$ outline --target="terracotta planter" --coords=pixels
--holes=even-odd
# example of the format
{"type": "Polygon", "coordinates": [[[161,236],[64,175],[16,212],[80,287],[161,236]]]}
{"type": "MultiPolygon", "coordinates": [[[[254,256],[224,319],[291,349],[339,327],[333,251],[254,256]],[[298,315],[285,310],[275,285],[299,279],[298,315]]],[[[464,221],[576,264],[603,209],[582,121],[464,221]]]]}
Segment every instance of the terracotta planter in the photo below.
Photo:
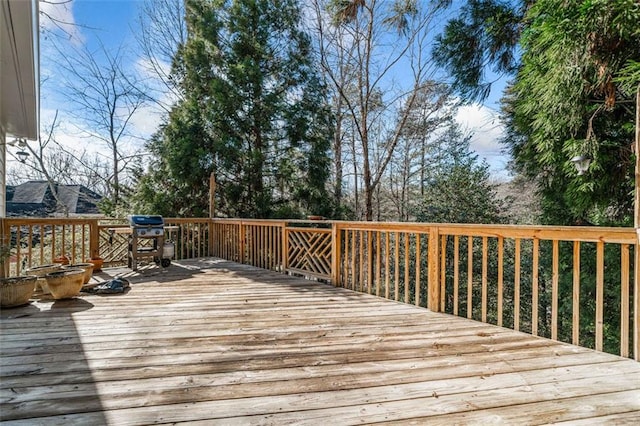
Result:
{"type": "Polygon", "coordinates": [[[62,299],[75,297],[79,294],[82,288],[84,279],[84,271],[81,269],[66,269],[51,273],[46,275],[47,284],[54,299],[62,299]]]}
{"type": "Polygon", "coordinates": [[[90,280],[92,276],[94,265],[93,263],[85,262],[87,263],[82,263],[70,264],[63,267],[63,269],[81,269],[84,271],[83,280],[83,284],[87,284],[90,280]]]}
{"type": "Polygon", "coordinates": [[[37,277],[33,275],[25,276],[5,278],[0,279],[0,307],[5,308],[17,307],[29,303],[29,300],[34,293],[37,277]]]}
{"type": "Polygon", "coordinates": [[[89,260],[88,261],[88,262],[93,264],[94,265],[93,270],[93,272],[100,272],[102,268],[103,264],[103,259],[99,257],[96,257],[89,260]]]}
{"type": "Polygon", "coordinates": [[[57,263],[63,265],[68,265],[70,262],[69,258],[65,255],[60,255],[62,256],[57,257],[52,261],[55,263],[57,263]]]}

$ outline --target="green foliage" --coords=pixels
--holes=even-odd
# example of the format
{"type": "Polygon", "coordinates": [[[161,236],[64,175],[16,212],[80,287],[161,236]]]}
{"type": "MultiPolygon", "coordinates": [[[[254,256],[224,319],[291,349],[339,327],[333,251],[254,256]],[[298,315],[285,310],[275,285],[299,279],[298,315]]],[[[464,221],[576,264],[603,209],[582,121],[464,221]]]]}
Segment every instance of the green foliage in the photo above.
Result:
{"type": "Polygon", "coordinates": [[[633,60],[629,60],[625,67],[619,72],[618,76],[615,80],[616,83],[619,83],[619,87],[621,91],[627,95],[631,96],[639,89],[640,85],[640,62],[632,59],[633,60]]]}
{"type": "Polygon", "coordinates": [[[481,100],[487,98],[492,84],[486,77],[486,68],[490,67],[495,73],[511,73],[516,69],[517,63],[515,51],[519,38],[524,8],[515,6],[510,2],[495,0],[469,0],[460,9],[459,17],[451,20],[447,24],[443,34],[437,37],[434,49],[434,59],[453,76],[453,86],[464,98],[481,100]]]}
{"type": "MultiPolygon", "coordinates": [[[[521,40],[522,62],[504,102],[504,112],[508,119],[508,144],[515,162],[515,169],[538,182],[542,198],[543,222],[553,224],[631,225],[633,181],[633,160],[630,148],[634,130],[633,121],[635,88],[638,84],[637,61],[640,56],[640,7],[636,1],[583,1],[537,0],[528,11],[524,23],[526,27],[521,40]],[[569,159],[578,154],[586,154],[593,159],[590,169],[584,176],[578,176],[569,159]]],[[[605,255],[605,269],[604,320],[605,351],[617,352],[619,343],[620,299],[629,297],[620,294],[619,250],[607,248],[605,255]]],[[[595,244],[583,244],[581,248],[580,343],[587,346],[594,346],[596,283],[595,244]]],[[[572,269],[573,251],[561,242],[559,268],[559,307],[560,311],[559,338],[568,342],[571,338],[571,322],[573,273],[572,269]]],[[[549,312],[552,285],[550,243],[541,245],[539,288],[539,313],[549,312]]],[[[545,313],[539,320],[540,334],[550,336],[551,320],[545,313]]],[[[524,266],[523,282],[530,286],[530,273],[524,266]]]]}
{"type": "Polygon", "coordinates": [[[332,116],[327,105],[326,92],[311,56],[309,37],[299,29],[301,17],[296,0],[249,0],[217,1],[191,0],[185,4],[189,39],[179,50],[174,62],[174,76],[180,80],[185,99],[173,109],[165,126],[149,144],[149,150],[159,157],[151,169],[151,176],[141,187],[139,193],[152,206],[191,215],[208,210],[208,180],[211,172],[215,173],[217,185],[217,211],[225,215],[240,217],[273,217],[285,215],[297,217],[308,214],[332,215],[325,186],[328,176],[329,159],[328,152],[332,135],[332,116]],[[161,195],[154,195],[156,189],[161,189],[161,195]]]}
{"type": "Polygon", "coordinates": [[[425,183],[424,196],[416,214],[418,221],[427,222],[452,223],[498,223],[503,222],[501,203],[497,200],[495,188],[489,181],[490,176],[487,164],[478,162],[478,156],[469,151],[469,136],[463,136],[455,125],[443,136],[439,153],[433,157],[438,159],[438,163],[430,164],[430,175],[425,183]]]}
{"type": "Polygon", "coordinates": [[[213,142],[204,129],[197,105],[193,102],[186,101],[171,110],[168,122],[152,137],[147,146],[152,155],[149,171],[141,177],[138,183],[135,196],[131,200],[132,208],[136,213],[159,214],[166,216],[202,217],[208,214],[209,175],[212,168],[212,162],[209,154],[213,148],[213,142]]]}
{"type": "Polygon", "coordinates": [[[558,0],[540,0],[527,12],[528,27],[521,40],[523,50],[522,63],[515,80],[512,95],[507,99],[512,134],[523,135],[507,140],[519,171],[539,178],[545,202],[545,218],[548,222],[565,224],[586,223],[604,217],[607,222],[629,224],[632,208],[632,156],[629,148],[633,137],[633,98],[617,87],[615,82],[628,62],[640,57],[640,32],[636,29],[640,18],[640,7],[633,1],[608,2],[602,1],[565,2],[558,0]],[[569,159],[578,154],[586,154],[593,159],[589,173],[578,177],[569,159]]]}
{"type": "Polygon", "coordinates": [[[459,18],[451,20],[436,45],[433,57],[453,75],[455,89],[467,99],[483,99],[489,88],[487,71],[515,76],[502,103],[508,127],[506,142],[514,160],[514,170],[538,182],[543,201],[543,222],[555,224],[610,224],[627,225],[631,223],[633,159],[629,148],[633,138],[633,98],[640,79],[638,64],[640,57],[640,6],[636,0],[607,1],[603,0],[566,1],[562,0],[523,0],[515,2],[492,0],[469,0],[462,6],[459,18]],[[569,160],[579,154],[589,155],[593,160],[589,173],[578,177],[569,160]]]}

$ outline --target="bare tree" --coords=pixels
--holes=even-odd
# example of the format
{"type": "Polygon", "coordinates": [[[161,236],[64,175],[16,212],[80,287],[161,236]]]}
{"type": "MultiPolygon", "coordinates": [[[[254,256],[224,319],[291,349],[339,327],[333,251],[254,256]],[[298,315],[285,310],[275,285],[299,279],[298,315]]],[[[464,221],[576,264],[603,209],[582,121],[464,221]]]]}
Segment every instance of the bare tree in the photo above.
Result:
{"type": "Polygon", "coordinates": [[[71,186],[83,186],[99,194],[104,194],[108,187],[107,176],[110,169],[109,164],[98,154],[91,154],[85,150],[78,153],[71,150],[60,143],[55,139],[60,123],[57,110],[50,124],[44,125],[42,134],[47,136],[39,139],[35,142],[26,142],[20,145],[20,149],[25,150],[30,154],[25,158],[17,158],[16,154],[12,153],[14,159],[20,161],[19,165],[11,168],[8,177],[12,184],[18,184],[25,181],[33,180],[46,181],[58,207],[66,217],[69,213],[69,207],[59,195],[59,184],[71,186]]]}
{"type": "Polygon", "coordinates": [[[427,81],[418,93],[411,110],[407,112],[409,117],[394,151],[390,165],[390,169],[387,173],[389,189],[386,195],[393,206],[399,220],[409,220],[412,212],[425,192],[425,183],[429,176],[431,170],[441,166],[441,159],[440,138],[445,128],[455,125],[455,113],[457,109],[458,102],[450,96],[450,90],[447,84],[427,81]]]}
{"type": "Polygon", "coordinates": [[[111,165],[109,173],[103,177],[108,184],[106,193],[114,209],[121,204],[123,192],[127,179],[127,172],[130,166],[142,154],[132,146],[141,138],[133,132],[132,120],[136,113],[149,99],[143,90],[144,85],[134,73],[127,71],[123,63],[125,53],[121,48],[112,53],[102,45],[95,51],[89,51],[86,47],[73,49],[71,53],[64,54],[60,51],[61,65],[64,69],[63,77],[65,85],[63,93],[73,107],[73,112],[77,120],[76,126],[79,134],[87,139],[91,144],[98,143],[107,149],[107,156],[111,165]]]}
{"type": "Polygon", "coordinates": [[[338,2],[327,0],[315,0],[317,30],[322,66],[345,107],[345,113],[354,126],[354,139],[358,145],[362,161],[362,178],[365,220],[372,220],[374,216],[374,200],[376,189],[382,180],[405,128],[408,124],[414,103],[433,71],[427,56],[433,22],[439,10],[435,8],[429,8],[430,2],[419,2],[415,0],[396,0],[391,2],[379,0],[350,0],[338,2]]]}
{"type": "Polygon", "coordinates": [[[155,84],[150,84],[150,93],[154,94],[153,99],[164,111],[168,112],[175,101],[182,99],[183,95],[177,82],[172,76],[171,71],[173,59],[176,55],[177,49],[186,42],[187,32],[184,18],[185,12],[184,0],[145,0],[140,9],[140,13],[137,20],[138,24],[135,33],[141,53],[142,64],[150,76],[154,76],[155,84]]]}
{"type": "Polygon", "coordinates": [[[48,129],[46,139],[38,139],[36,148],[27,142],[21,145],[22,149],[26,149],[30,154],[27,158],[20,159],[24,166],[22,169],[14,170],[13,174],[23,171],[22,180],[45,180],[59,208],[62,208],[64,216],[69,216],[69,208],[59,195],[57,183],[66,183],[70,177],[68,171],[73,169],[72,160],[68,155],[64,155],[62,151],[49,150],[47,149],[53,142],[53,136],[58,124],[59,124],[57,110],[54,118],[48,129]]]}

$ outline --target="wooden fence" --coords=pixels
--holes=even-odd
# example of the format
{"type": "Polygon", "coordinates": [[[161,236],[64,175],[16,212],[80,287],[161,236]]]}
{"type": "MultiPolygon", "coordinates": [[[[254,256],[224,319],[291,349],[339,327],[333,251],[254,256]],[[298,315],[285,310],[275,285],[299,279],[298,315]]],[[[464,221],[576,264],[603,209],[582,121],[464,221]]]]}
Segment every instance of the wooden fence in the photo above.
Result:
{"type": "MultiPolygon", "coordinates": [[[[342,287],[473,319],[587,347],[639,358],[640,299],[637,266],[637,233],[631,228],[566,227],[357,222],[166,218],[167,237],[176,243],[176,259],[214,256],[267,269],[326,281],[342,287]]],[[[27,268],[52,262],[64,253],[73,263],[100,256],[107,266],[127,263],[128,236],[113,231],[125,222],[90,219],[38,219],[8,218],[1,220],[3,257],[1,273],[5,276],[20,274],[27,268]]]]}

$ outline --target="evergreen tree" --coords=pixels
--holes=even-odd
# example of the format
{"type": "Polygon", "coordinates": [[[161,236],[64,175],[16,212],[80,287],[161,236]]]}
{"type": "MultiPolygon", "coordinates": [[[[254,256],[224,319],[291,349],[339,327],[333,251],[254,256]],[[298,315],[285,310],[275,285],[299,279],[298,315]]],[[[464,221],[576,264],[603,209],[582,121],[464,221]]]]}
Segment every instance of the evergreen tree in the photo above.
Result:
{"type": "MultiPolygon", "coordinates": [[[[526,8],[533,0],[523,0],[506,2],[501,0],[466,0],[459,9],[458,16],[447,23],[443,33],[436,38],[434,49],[434,59],[450,73],[453,79],[452,87],[467,100],[483,100],[489,95],[491,88],[491,78],[496,74],[513,74],[517,68],[518,62],[515,52],[520,38],[526,8]]],[[[444,0],[444,4],[451,4],[452,0],[444,0]]]]}
{"type": "MultiPolygon", "coordinates": [[[[301,14],[296,0],[188,0],[186,4],[187,42],[179,48],[174,63],[174,77],[179,80],[184,98],[171,112],[167,123],[149,144],[149,150],[158,156],[150,171],[155,177],[143,182],[141,189],[153,187],[152,182],[160,182],[168,189],[154,199],[179,201],[185,208],[175,213],[192,214],[207,210],[207,182],[212,171],[216,174],[218,211],[229,216],[252,217],[292,217],[310,213],[328,215],[332,212],[325,186],[328,174],[332,122],[324,87],[312,58],[309,38],[300,28],[301,14]]],[[[152,194],[162,185],[155,185],[154,189],[146,192],[152,194]]]]}
{"type": "Polygon", "coordinates": [[[478,156],[469,150],[470,135],[463,135],[458,126],[451,126],[441,138],[439,146],[431,148],[431,158],[438,158],[437,162],[429,165],[429,172],[426,178],[423,198],[416,214],[417,220],[423,222],[452,223],[497,223],[504,222],[501,203],[497,198],[495,187],[490,182],[490,174],[486,163],[478,161],[478,156]]]}
{"type": "Polygon", "coordinates": [[[457,90],[469,99],[479,99],[487,94],[487,66],[500,73],[512,73],[514,81],[505,97],[504,108],[508,129],[507,145],[513,157],[516,170],[537,181],[543,200],[543,222],[557,224],[630,224],[632,208],[632,180],[633,164],[630,146],[633,136],[633,93],[618,82],[625,77],[625,85],[633,87],[639,83],[632,67],[640,57],[640,9],[636,0],[605,1],[601,0],[524,0],[516,2],[504,2],[497,0],[468,0],[463,7],[460,17],[450,22],[436,47],[436,59],[452,73],[457,90]],[[580,154],[586,154],[594,160],[586,176],[578,176],[569,159],[580,154]],[[521,55],[515,55],[516,48],[521,55]]]}
{"type": "Polygon", "coordinates": [[[621,92],[615,81],[628,61],[640,58],[640,33],[638,27],[640,12],[637,2],[629,1],[607,2],[565,2],[557,0],[538,0],[527,14],[530,23],[521,40],[523,51],[522,63],[508,100],[512,133],[515,137],[507,140],[519,170],[538,179],[543,196],[543,213],[547,222],[574,224],[630,224],[632,208],[633,166],[630,145],[633,140],[633,97],[621,92]],[[589,172],[579,177],[569,159],[582,153],[593,160],[589,172]]]}

